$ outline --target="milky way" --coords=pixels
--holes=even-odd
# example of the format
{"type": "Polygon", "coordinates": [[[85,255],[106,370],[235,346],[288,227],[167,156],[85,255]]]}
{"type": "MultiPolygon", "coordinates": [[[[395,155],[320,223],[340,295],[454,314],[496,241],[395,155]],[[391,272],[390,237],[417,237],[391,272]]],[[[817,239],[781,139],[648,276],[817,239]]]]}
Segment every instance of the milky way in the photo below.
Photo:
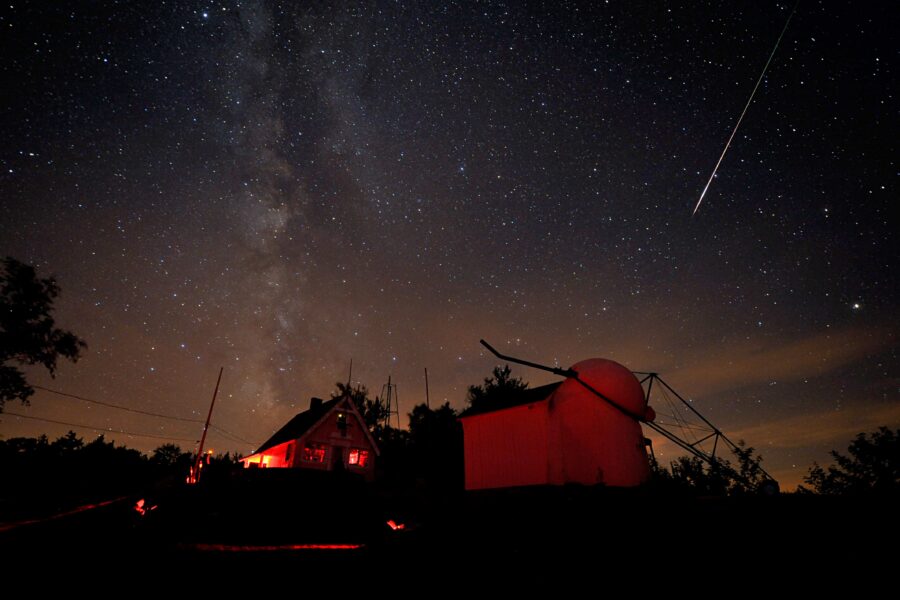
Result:
{"type": "MultiPolygon", "coordinates": [[[[889,5],[802,2],[758,90],[766,99],[744,123],[716,180],[716,198],[691,220],[690,209],[708,174],[711,149],[718,149],[793,4],[675,3],[347,3],[338,8],[292,3],[24,3],[0,7],[3,101],[0,134],[0,250],[57,277],[62,289],[57,321],[88,340],[83,360],[62,366],[55,381],[33,370],[34,382],[87,397],[184,417],[204,416],[219,366],[226,367],[214,421],[246,441],[260,442],[314,396],[326,396],[348,374],[377,393],[390,374],[405,412],[424,399],[424,368],[428,368],[432,400],[463,406],[466,386],[486,377],[496,362],[477,342],[484,337],[504,352],[565,367],[593,355],[612,358],[635,370],[660,372],[721,428],[761,450],[769,470],[790,484],[858,432],[900,423],[896,360],[897,224],[888,211],[896,197],[896,45],[889,5]]],[[[200,437],[192,424],[142,417],[39,391],[30,407],[6,406],[36,417],[185,439],[200,437]]],[[[3,416],[2,435],[62,434],[69,427],[3,416]]],[[[209,442],[217,451],[252,449],[213,431],[209,442]]],[[[160,440],[115,434],[116,441],[150,451],[160,440]]],[[[534,385],[553,379],[544,373],[515,370],[534,385]]]]}

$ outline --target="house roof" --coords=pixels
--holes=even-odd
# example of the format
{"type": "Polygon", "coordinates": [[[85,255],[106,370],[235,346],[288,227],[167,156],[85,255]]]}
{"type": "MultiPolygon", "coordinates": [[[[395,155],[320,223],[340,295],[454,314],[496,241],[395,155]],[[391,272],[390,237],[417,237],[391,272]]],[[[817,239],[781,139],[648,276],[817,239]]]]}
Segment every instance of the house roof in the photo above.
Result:
{"type": "Polygon", "coordinates": [[[460,414],[460,418],[464,418],[514,407],[522,405],[526,405],[545,400],[563,383],[561,381],[546,385],[527,389],[495,399],[485,405],[468,408],[460,414]]]}
{"type": "Polygon", "coordinates": [[[275,446],[300,438],[311,428],[317,423],[336,405],[343,399],[343,396],[322,402],[319,406],[311,408],[298,414],[288,422],[268,439],[265,443],[256,450],[253,454],[257,454],[275,446]]]}

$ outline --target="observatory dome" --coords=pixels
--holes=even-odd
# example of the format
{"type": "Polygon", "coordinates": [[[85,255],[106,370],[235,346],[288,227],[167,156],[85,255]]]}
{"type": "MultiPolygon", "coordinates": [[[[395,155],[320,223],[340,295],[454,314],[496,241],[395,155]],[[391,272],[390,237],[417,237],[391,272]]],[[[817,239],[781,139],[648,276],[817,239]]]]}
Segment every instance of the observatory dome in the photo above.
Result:
{"type": "MultiPolygon", "coordinates": [[[[652,417],[648,412],[643,389],[639,381],[631,371],[622,365],[614,361],[600,358],[593,358],[579,362],[572,367],[578,374],[580,379],[618,405],[634,415],[643,417],[652,421],[652,417]]],[[[577,382],[572,381],[570,383],[578,386],[577,382]]]]}

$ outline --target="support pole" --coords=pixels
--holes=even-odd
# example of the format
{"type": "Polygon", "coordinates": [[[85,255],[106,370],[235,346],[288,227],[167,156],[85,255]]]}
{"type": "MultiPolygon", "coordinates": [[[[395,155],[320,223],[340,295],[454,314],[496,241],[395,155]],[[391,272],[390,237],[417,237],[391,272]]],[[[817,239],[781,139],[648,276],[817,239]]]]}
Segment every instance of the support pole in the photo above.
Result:
{"type": "Polygon", "coordinates": [[[205,441],[218,391],[222,376],[224,367],[221,367],[218,376],[208,415],[204,427],[200,442],[194,467],[194,471],[192,475],[194,484],[195,483],[199,482],[200,468],[205,441]]]}

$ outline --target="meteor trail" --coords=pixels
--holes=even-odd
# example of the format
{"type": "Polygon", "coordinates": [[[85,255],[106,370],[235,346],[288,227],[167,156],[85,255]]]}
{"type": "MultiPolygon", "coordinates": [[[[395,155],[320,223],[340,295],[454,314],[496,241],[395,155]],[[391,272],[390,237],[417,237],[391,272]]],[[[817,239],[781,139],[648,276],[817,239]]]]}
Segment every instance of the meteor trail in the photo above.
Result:
{"type": "Polygon", "coordinates": [[[766,63],[736,124],[717,162],[707,183],[704,188],[696,205],[691,216],[695,215],[717,172],[743,119],[767,70],[795,12],[799,4],[798,0],[787,20],[766,63]]]}

